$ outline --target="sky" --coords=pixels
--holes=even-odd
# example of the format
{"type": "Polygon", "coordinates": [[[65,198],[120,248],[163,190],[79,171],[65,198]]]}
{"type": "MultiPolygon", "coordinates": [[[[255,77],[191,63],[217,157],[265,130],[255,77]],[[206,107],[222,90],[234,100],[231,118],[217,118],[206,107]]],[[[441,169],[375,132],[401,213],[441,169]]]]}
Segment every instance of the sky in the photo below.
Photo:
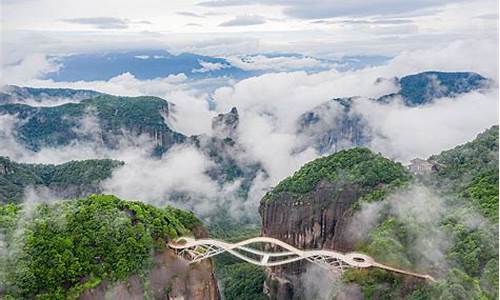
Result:
{"type": "Polygon", "coordinates": [[[225,55],[266,52],[296,52],[323,57],[333,57],[356,54],[378,54],[394,56],[402,51],[430,45],[445,45],[456,40],[479,39],[496,39],[498,30],[497,0],[464,1],[460,0],[427,0],[411,1],[389,0],[341,0],[337,1],[319,0],[210,0],[206,1],[196,0],[169,1],[157,0],[89,0],[85,1],[69,0],[1,0],[2,48],[3,65],[14,63],[33,53],[64,54],[112,49],[141,48],[166,48],[173,52],[187,51],[211,55],[225,55]]]}

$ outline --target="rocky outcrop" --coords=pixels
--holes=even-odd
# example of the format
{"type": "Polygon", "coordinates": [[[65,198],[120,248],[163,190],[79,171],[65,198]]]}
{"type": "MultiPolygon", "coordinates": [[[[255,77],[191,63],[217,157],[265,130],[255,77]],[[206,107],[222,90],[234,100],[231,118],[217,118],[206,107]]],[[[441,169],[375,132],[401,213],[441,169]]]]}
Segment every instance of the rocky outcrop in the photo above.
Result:
{"type": "MultiPolygon", "coordinates": [[[[347,149],[332,155],[319,158],[306,164],[292,175],[282,181],[263,197],[259,209],[262,221],[261,235],[278,239],[301,249],[325,249],[346,252],[354,251],[359,242],[358,237],[353,236],[353,216],[360,199],[368,199],[375,201],[384,195],[386,191],[410,179],[408,172],[402,165],[364,148],[347,149]]],[[[267,278],[265,289],[271,299],[311,299],[311,285],[326,275],[310,275],[317,271],[305,260],[266,269],[267,278]],[[318,280],[310,279],[317,276],[318,280]]],[[[332,282],[327,279],[325,290],[329,291],[332,282]]],[[[280,249],[266,249],[276,252],[283,251],[280,249]]]]}
{"type": "MultiPolygon", "coordinates": [[[[171,248],[155,254],[153,265],[147,274],[145,278],[141,278],[137,275],[132,275],[125,281],[112,284],[106,281],[101,282],[98,286],[87,290],[78,298],[81,300],[98,300],[103,299],[126,300],[131,299],[140,300],[144,299],[167,300],[219,300],[220,296],[215,276],[212,261],[208,259],[191,265],[178,256],[171,248]]],[[[207,237],[209,233],[202,227],[199,226],[193,229],[193,233],[198,238],[207,237]]]]}
{"type": "Polygon", "coordinates": [[[64,101],[69,102],[77,102],[82,100],[96,97],[103,94],[98,92],[90,90],[59,88],[43,88],[21,87],[13,85],[6,85],[0,89],[0,104],[7,103],[30,103],[34,102],[56,103],[64,101]]]}
{"type": "Polygon", "coordinates": [[[220,138],[228,138],[235,139],[237,134],[236,130],[239,124],[239,115],[235,106],[227,113],[223,114],[219,114],[213,118],[212,123],[212,128],[214,135],[220,138]]]}
{"type": "Polygon", "coordinates": [[[356,186],[335,184],[323,181],[312,191],[305,194],[295,194],[287,192],[276,194],[272,200],[263,202],[260,207],[260,212],[262,219],[262,235],[276,238],[302,249],[316,249],[325,248],[343,251],[348,251],[352,249],[345,236],[346,220],[350,217],[352,204],[362,195],[362,191],[356,186]]]}
{"type": "MultiPolygon", "coordinates": [[[[352,214],[352,204],[364,193],[357,185],[341,185],[324,181],[317,185],[316,189],[306,194],[296,194],[285,192],[276,194],[270,200],[262,202],[259,211],[262,218],[262,235],[279,239],[301,249],[332,249],[342,251],[349,251],[354,248],[349,238],[347,230],[348,223],[352,214]]],[[[302,299],[303,283],[301,276],[306,270],[308,261],[300,261],[295,263],[267,269],[266,273],[267,277],[266,285],[269,296],[273,299],[302,299]]]]}
{"type": "Polygon", "coordinates": [[[352,97],[350,98],[335,98],[303,114],[299,119],[297,125],[297,133],[303,142],[300,148],[314,147],[319,154],[330,154],[344,149],[368,144],[371,138],[371,134],[370,129],[362,115],[356,112],[352,108],[353,102],[360,98],[352,97]]]}
{"type": "Polygon", "coordinates": [[[78,299],[85,300],[110,299],[119,300],[138,299],[193,300],[215,300],[220,299],[212,264],[210,260],[205,260],[199,263],[193,265],[189,265],[175,254],[172,250],[167,250],[155,256],[153,267],[145,279],[141,279],[138,275],[133,275],[123,282],[112,284],[108,282],[103,282],[96,287],[85,291],[78,299]]]}
{"type": "Polygon", "coordinates": [[[174,145],[185,141],[186,137],[182,134],[171,129],[166,123],[171,114],[171,104],[163,99],[155,97],[119,97],[108,95],[101,95],[96,97],[83,100],[77,103],[66,103],[61,105],[40,107],[17,104],[0,104],[0,115],[8,115],[15,116],[16,120],[13,130],[17,139],[30,150],[38,151],[44,147],[51,147],[69,145],[76,142],[90,142],[110,148],[116,148],[126,140],[131,143],[136,140],[138,136],[144,135],[153,141],[156,153],[161,154],[174,145]]]}

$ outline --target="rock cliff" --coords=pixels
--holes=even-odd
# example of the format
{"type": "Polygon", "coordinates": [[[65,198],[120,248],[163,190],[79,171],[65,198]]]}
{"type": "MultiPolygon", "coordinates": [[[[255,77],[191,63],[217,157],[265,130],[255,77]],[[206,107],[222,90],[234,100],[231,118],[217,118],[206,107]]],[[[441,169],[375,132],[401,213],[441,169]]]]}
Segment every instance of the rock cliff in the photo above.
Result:
{"type": "MultiPolygon", "coordinates": [[[[219,300],[220,296],[211,260],[204,260],[196,264],[190,265],[176,255],[173,250],[168,249],[155,255],[153,266],[144,280],[135,275],[130,276],[126,281],[111,285],[106,280],[97,286],[84,292],[79,298],[81,300],[92,300],[107,299],[124,300],[133,299],[140,300],[144,299],[167,300],[219,300]]],[[[194,231],[197,238],[207,237],[207,232],[202,227],[194,231]]]]}
{"type": "MultiPolygon", "coordinates": [[[[331,249],[345,252],[354,250],[354,242],[350,237],[348,228],[352,217],[355,203],[362,197],[371,197],[382,192],[387,188],[407,179],[407,174],[402,166],[373,153],[366,149],[359,148],[342,151],[336,154],[316,160],[307,164],[292,176],[283,181],[263,198],[259,209],[262,219],[262,235],[280,239],[300,249],[331,249]]],[[[304,299],[303,293],[304,289],[302,277],[309,262],[301,261],[296,263],[266,269],[266,290],[271,299],[304,299]]]]}
{"type": "Polygon", "coordinates": [[[155,258],[154,266],[147,278],[148,285],[144,284],[137,275],[130,276],[127,281],[112,285],[107,282],[103,282],[96,287],[86,291],[78,298],[82,300],[113,299],[119,300],[134,299],[151,299],[202,300],[215,300],[220,299],[216,281],[213,272],[213,267],[209,260],[203,261],[195,265],[191,266],[187,264],[179,258],[170,249],[164,252],[157,254],[155,258]]]}

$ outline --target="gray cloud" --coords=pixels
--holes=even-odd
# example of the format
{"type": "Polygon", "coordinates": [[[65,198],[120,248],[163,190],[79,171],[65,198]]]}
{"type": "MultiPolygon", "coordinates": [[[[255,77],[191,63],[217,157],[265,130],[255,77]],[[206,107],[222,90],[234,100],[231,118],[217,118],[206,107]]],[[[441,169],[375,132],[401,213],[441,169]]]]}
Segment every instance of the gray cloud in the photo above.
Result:
{"type": "Polygon", "coordinates": [[[69,23],[86,25],[90,25],[98,29],[125,29],[129,28],[131,24],[150,24],[152,23],[146,20],[132,21],[128,19],[124,19],[111,17],[94,17],[90,18],[79,18],[65,19],[62,21],[69,23]]]}
{"type": "Polygon", "coordinates": [[[257,25],[266,23],[266,21],[264,17],[256,15],[247,15],[245,16],[238,16],[231,20],[222,23],[218,26],[228,27],[233,26],[244,26],[257,25]]]}
{"type": "Polygon", "coordinates": [[[497,22],[499,17],[498,14],[484,14],[482,15],[481,15],[474,17],[478,19],[491,20],[497,20],[497,22]]]}
{"type": "Polygon", "coordinates": [[[363,19],[349,19],[347,20],[315,20],[310,22],[310,23],[315,24],[355,24],[378,25],[395,25],[412,24],[416,23],[412,20],[408,19],[377,19],[373,20],[363,19]]]}
{"type": "Polygon", "coordinates": [[[110,17],[95,17],[93,18],[81,18],[65,19],[64,21],[68,23],[80,24],[93,26],[99,29],[125,29],[129,27],[129,21],[122,19],[110,17]]]}
{"type": "Polygon", "coordinates": [[[360,20],[355,19],[351,20],[347,20],[341,21],[338,23],[349,24],[360,24],[381,25],[393,25],[406,24],[410,24],[415,23],[411,20],[403,19],[389,19],[383,20],[385,19],[373,20],[360,20]]]}
{"type": "Polygon", "coordinates": [[[269,5],[280,5],[285,7],[284,12],[289,16],[304,19],[327,18],[345,16],[357,16],[380,15],[411,13],[417,10],[441,6],[448,3],[463,2],[463,0],[430,0],[410,1],[388,0],[374,0],[370,1],[358,0],[340,0],[336,1],[322,0],[240,0],[211,0],[198,3],[199,6],[214,7],[260,4],[269,5]]]}
{"type": "Polygon", "coordinates": [[[186,11],[180,11],[176,13],[179,15],[186,16],[190,17],[203,18],[206,16],[195,13],[186,11]]]}

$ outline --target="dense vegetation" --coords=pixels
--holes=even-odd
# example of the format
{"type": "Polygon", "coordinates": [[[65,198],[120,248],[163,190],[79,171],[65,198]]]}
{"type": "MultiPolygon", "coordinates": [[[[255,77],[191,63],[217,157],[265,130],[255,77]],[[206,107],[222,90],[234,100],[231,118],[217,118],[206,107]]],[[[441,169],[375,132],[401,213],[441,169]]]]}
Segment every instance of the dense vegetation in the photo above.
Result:
{"type": "Polygon", "coordinates": [[[400,79],[400,85],[401,87],[400,94],[407,105],[418,105],[430,102],[434,99],[442,97],[451,97],[484,87],[487,82],[487,79],[478,74],[467,72],[436,72],[430,71],[406,76],[400,79]]]}
{"type": "MultiPolygon", "coordinates": [[[[241,260],[228,253],[223,253],[214,257],[215,267],[215,273],[220,285],[221,293],[225,299],[243,299],[254,300],[264,299],[263,287],[265,276],[263,267],[256,266],[241,260]]],[[[220,213],[212,219],[208,226],[211,237],[229,242],[236,242],[255,237],[260,236],[260,228],[250,225],[242,219],[236,220],[221,208],[220,213]]]]}
{"type": "Polygon", "coordinates": [[[403,220],[387,212],[378,225],[369,234],[369,238],[358,248],[382,262],[401,267],[428,272],[432,272],[438,277],[438,283],[431,285],[420,285],[416,287],[410,287],[395,276],[384,272],[352,272],[347,274],[344,279],[349,282],[355,282],[360,285],[366,298],[371,299],[391,299],[401,294],[407,299],[498,299],[498,127],[495,126],[480,135],[473,141],[434,156],[430,160],[437,164],[438,171],[430,175],[419,178],[420,184],[435,191],[446,207],[446,214],[434,223],[420,223],[411,218],[403,220]],[[415,240],[419,237],[436,234],[440,233],[439,240],[434,241],[428,248],[423,250],[443,252],[443,257],[436,262],[426,261],[424,270],[421,264],[422,259],[413,249],[415,240]],[[443,243],[441,250],[437,250],[435,243],[443,243]]]}
{"type": "Polygon", "coordinates": [[[458,195],[469,200],[477,206],[483,214],[492,219],[498,221],[498,166],[499,162],[498,157],[498,143],[499,135],[498,126],[494,126],[485,132],[478,135],[474,141],[443,152],[430,158],[431,161],[435,161],[438,165],[438,171],[431,178],[437,187],[458,195]]]}
{"type": "MultiPolygon", "coordinates": [[[[37,151],[44,146],[53,146],[66,145],[72,142],[92,140],[96,138],[95,132],[87,132],[89,124],[85,123],[89,117],[95,117],[96,124],[90,124],[90,126],[96,126],[100,130],[102,141],[112,147],[115,143],[114,136],[121,136],[126,131],[136,134],[148,133],[152,136],[167,135],[173,144],[184,140],[185,136],[172,130],[165,124],[164,115],[169,113],[169,105],[167,101],[156,97],[119,97],[108,95],[101,95],[93,98],[84,100],[78,103],[69,103],[57,106],[47,107],[34,107],[23,104],[6,104],[0,105],[0,114],[16,115],[23,122],[18,122],[15,129],[17,137],[30,149],[37,151]]],[[[166,148],[172,145],[161,145],[166,148]]]]}
{"type": "Polygon", "coordinates": [[[95,97],[101,95],[101,93],[95,91],[89,90],[76,89],[58,88],[43,88],[21,87],[12,85],[4,86],[0,92],[0,103],[7,103],[13,101],[21,101],[31,99],[36,101],[40,101],[49,99],[53,99],[57,100],[61,99],[72,100],[81,100],[95,97]]]}
{"type": "Polygon", "coordinates": [[[0,259],[2,285],[5,294],[18,298],[60,299],[77,297],[83,290],[95,286],[104,280],[113,281],[126,279],[130,274],[140,274],[146,272],[152,261],[152,252],[163,248],[168,240],[186,233],[199,222],[191,213],[183,212],[173,208],[161,209],[139,202],[124,201],[113,196],[93,195],[87,198],[70,201],[61,201],[49,204],[40,204],[34,207],[22,207],[12,204],[0,205],[0,229],[5,238],[4,252],[8,255],[3,255],[0,259]]]}
{"type": "Polygon", "coordinates": [[[381,184],[395,184],[409,180],[409,175],[403,166],[390,160],[372,152],[368,149],[364,148],[353,148],[355,149],[343,150],[332,155],[320,158],[306,164],[298,171],[291,176],[283,180],[273,189],[273,193],[285,192],[302,193],[306,193],[313,190],[319,182],[323,180],[341,182],[339,183],[357,184],[364,187],[371,188],[381,184]]]}
{"type": "Polygon", "coordinates": [[[58,165],[47,164],[26,164],[13,162],[9,158],[0,156],[0,203],[19,202],[23,196],[26,187],[31,187],[45,186],[57,190],[68,190],[75,186],[79,191],[88,190],[97,190],[99,182],[107,178],[111,177],[112,171],[123,164],[122,162],[107,159],[97,160],[73,161],[58,165]]]}
{"type": "Polygon", "coordinates": [[[237,263],[229,264],[222,268],[218,269],[217,276],[222,280],[219,280],[224,298],[227,299],[252,300],[263,300],[268,298],[263,295],[263,286],[265,278],[263,267],[256,266],[245,262],[241,262],[237,263]]]}

